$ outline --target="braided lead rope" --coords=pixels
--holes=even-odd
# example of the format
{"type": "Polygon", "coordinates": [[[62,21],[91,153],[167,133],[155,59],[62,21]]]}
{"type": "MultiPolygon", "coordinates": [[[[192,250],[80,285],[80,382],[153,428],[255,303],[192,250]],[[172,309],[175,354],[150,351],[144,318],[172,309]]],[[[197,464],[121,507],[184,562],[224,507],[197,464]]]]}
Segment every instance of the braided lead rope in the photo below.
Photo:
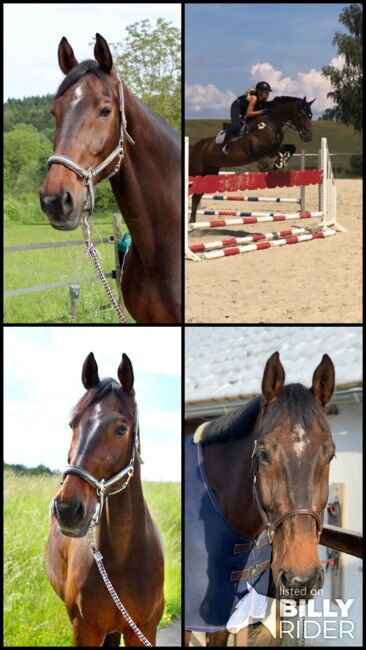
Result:
{"type": "Polygon", "coordinates": [[[110,581],[103,564],[103,556],[97,548],[96,545],[96,540],[95,527],[93,524],[89,529],[91,546],[94,558],[100,573],[109,592],[117,607],[130,627],[135,633],[143,645],[147,647],[152,647],[152,645],[135,623],[120,600],[110,581]]]}
{"type": "Polygon", "coordinates": [[[91,240],[91,236],[89,224],[86,215],[83,219],[83,225],[85,229],[84,234],[86,238],[86,248],[88,253],[90,254],[102,283],[116,313],[120,321],[124,324],[128,324],[127,319],[124,314],[117,302],[113,294],[106,278],[100,264],[98,257],[97,252],[91,240]]]}

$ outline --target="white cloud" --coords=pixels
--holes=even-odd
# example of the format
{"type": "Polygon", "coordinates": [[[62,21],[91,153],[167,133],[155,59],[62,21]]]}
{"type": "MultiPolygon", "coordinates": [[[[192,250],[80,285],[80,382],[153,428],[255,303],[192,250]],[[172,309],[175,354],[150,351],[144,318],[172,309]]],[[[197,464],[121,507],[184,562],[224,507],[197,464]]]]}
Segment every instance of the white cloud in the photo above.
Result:
{"type": "Polygon", "coordinates": [[[236,97],[235,93],[229,90],[223,92],[216,88],[213,84],[209,84],[206,86],[199,84],[187,85],[186,83],[185,92],[186,111],[189,112],[199,113],[203,110],[214,110],[227,112],[227,110],[236,97]]]}
{"type": "MultiPolygon", "coordinates": [[[[323,76],[320,69],[313,69],[306,71],[300,71],[295,78],[284,76],[282,70],[275,69],[269,62],[253,64],[250,69],[250,78],[248,86],[253,85],[260,80],[266,80],[271,86],[274,92],[272,96],[285,95],[299,97],[305,96],[309,99],[317,98],[312,110],[317,113],[321,113],[333,105],[331,100],[326,97],[331,90],[331,85],[329,79],[323,76]]],[[[229,89],[222,91],[212,84],[205,85],[199,84],[186,85],[185,94],[186,110],[187,114],[206,114],[227,115],[233,100],[238,96],[229,89]]],[[[344,60],[340,55],[330,60],[330,64],[340,70],[344,64],[344,60]]]]}

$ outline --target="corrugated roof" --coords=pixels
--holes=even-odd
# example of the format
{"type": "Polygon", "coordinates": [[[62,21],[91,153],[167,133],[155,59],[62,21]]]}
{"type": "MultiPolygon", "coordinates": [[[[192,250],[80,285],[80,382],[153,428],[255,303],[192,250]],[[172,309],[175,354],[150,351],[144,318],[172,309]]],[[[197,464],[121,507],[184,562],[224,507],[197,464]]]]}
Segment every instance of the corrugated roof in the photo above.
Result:
{"type": "Polygon", "coordinates": [[[278,326],[223,326],[193,327],[185,326],[185,383],[186,399],[189,403],[216,399],[236,399],[260,392],[262,376],[265,363],[271,354],[278,350],[285,369],[287,383],[300,382],[310,387],[313,373],[323,354],[327,353],[331,357],[336,369],[336,383],[338,387],[360,385],[362,378],[362,328],[357,326],[343,326],[339,327],[313,326],[284,327],[278,326]]]}

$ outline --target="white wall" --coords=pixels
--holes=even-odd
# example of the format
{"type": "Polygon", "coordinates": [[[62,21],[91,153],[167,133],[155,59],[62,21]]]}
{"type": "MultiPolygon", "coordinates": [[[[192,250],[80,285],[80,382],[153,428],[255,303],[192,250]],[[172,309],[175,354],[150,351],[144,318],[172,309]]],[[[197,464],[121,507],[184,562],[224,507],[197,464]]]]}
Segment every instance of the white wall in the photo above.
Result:
{"type": "MultiPolygon", "coordinates": [[[[362,404],[340,404],[339,409],[339,415],[329,417],[336,448],[336,458],[331,462],[330,483],[339,482],[344,484],[344,502],[342,506],[342,527],[348,529],[361,532],[362,528],[362,404]]],[[[355,599],[350,611],[350,618],[355,624],[354,640],[347,637],[333,639],[318,639],[313,642],[307,641],[306,645],[353,646],[362,646],[362,561],[347,554],[342,554],[341,558],[343,569],[343,600],[355,599]]],[[[324,593],[325,598],[330,597],[330,572],[325,576],[324,593]]],[[[326,560],[326,549],[320,545],[319,549],[321,559],[326,560]]],[[[322,598],[318,597],[316,601],[316,607],[320,610],[322,598]]],[[[331,604],[331,609],[336,609],[336,605],[331,604]]]]}

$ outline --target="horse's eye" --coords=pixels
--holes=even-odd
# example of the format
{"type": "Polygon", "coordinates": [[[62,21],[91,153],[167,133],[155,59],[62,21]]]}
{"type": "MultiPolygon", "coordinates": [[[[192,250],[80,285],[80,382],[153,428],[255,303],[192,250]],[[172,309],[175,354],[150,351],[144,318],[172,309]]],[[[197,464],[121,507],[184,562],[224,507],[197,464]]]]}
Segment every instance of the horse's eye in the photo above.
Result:
{"type": "Polygon", "coordinates": [[[111,109],[108,107],[106,107],[101,110],[101,115],[104,117],[106,117],[110,115],[111,113],[111,109]]]}
{"type": "Polygon", "coordinates": [[[260,460],[261,460],[268,463],[269,461],[270,463],[270,458],[269,454],[265,448],[260,448],[258,449],[258,453],[260,460]]]}
{"type": "Polygon", "coordinates": [[[69,426],[71,430],[73,427],[71,422],[69,422],[68,426],[69,426]]]}
{"type": "Polygon", "coordinates": [[[127,426],[125,425],[119,425],[116,430],[117,435],[122,436],[127,432],[127,426]]]}

